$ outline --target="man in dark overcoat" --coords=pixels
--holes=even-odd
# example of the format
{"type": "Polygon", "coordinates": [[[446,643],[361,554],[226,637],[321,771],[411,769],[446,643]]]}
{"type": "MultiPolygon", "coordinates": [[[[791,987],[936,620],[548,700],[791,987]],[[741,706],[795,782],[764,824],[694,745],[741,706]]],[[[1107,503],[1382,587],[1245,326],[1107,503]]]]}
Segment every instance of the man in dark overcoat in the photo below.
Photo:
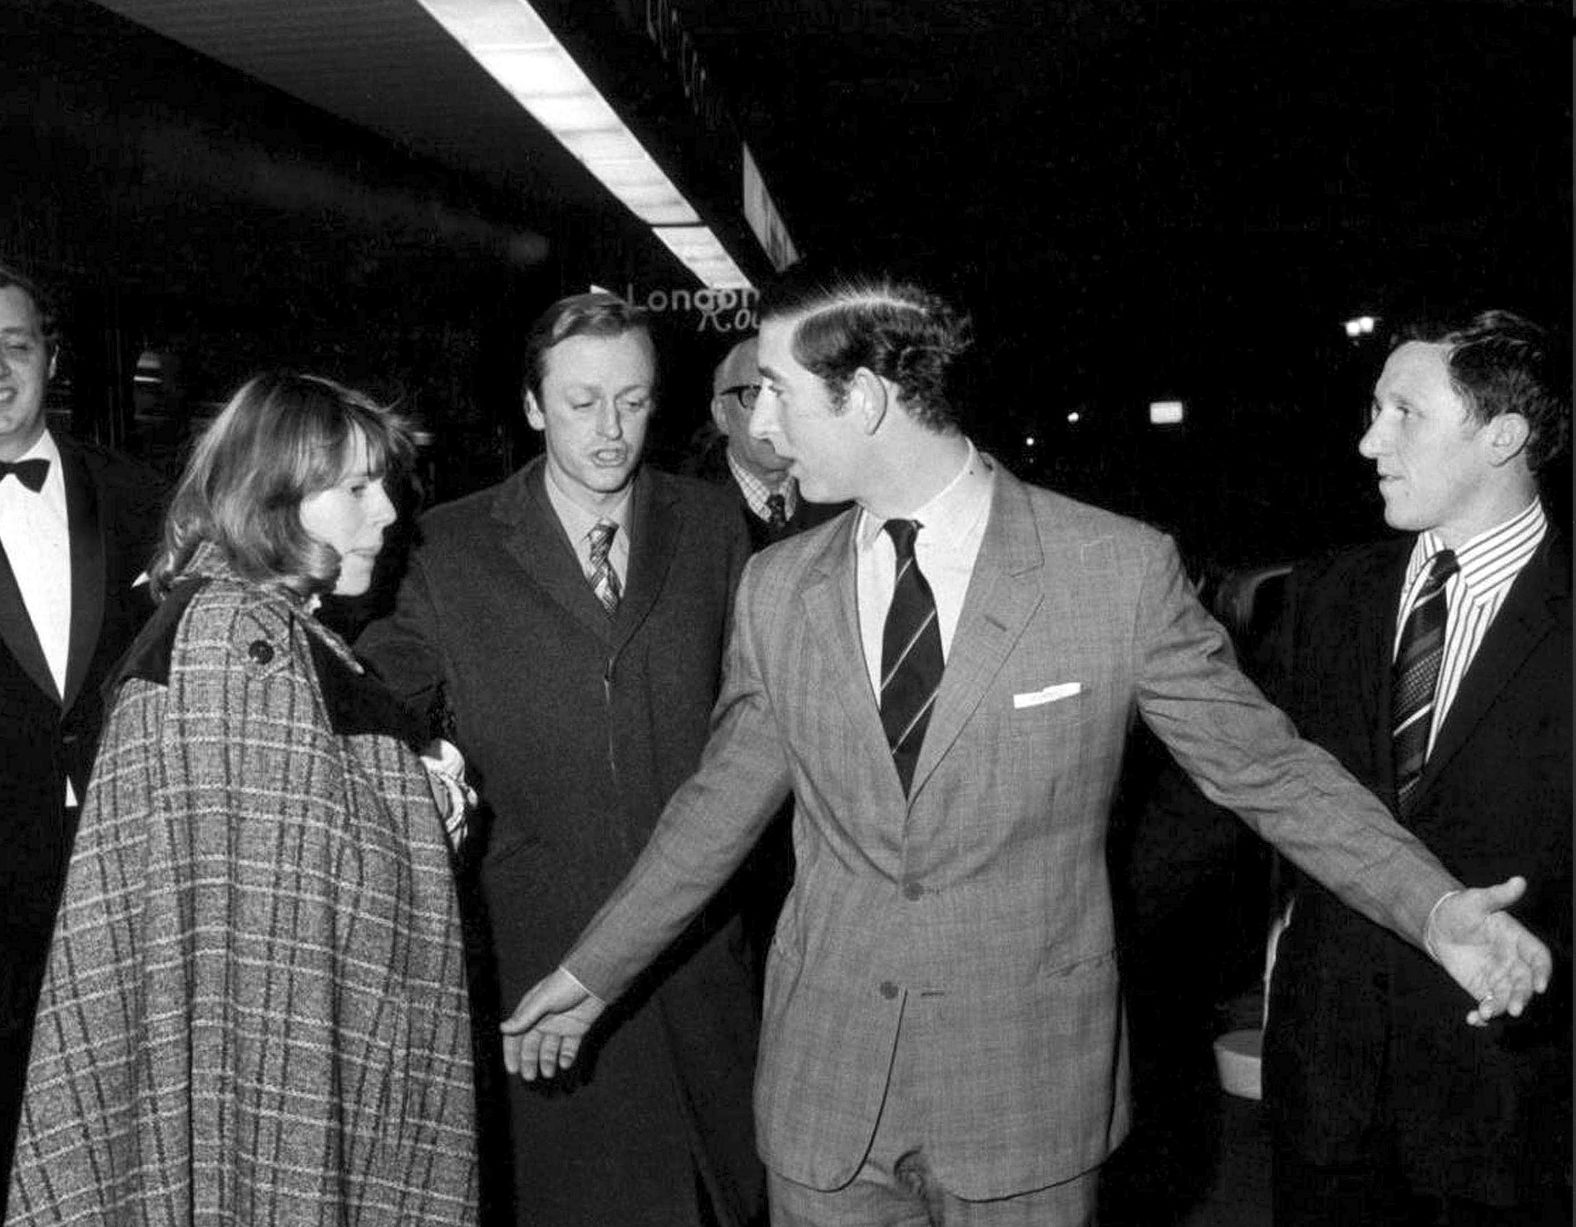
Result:
{"type": "Polygon", "coordinates": [[[30,1036],[62,883],[104,715],[100,691],[105,676],[153,607],[145,585],[136,583],[154,550],[162,519],[163,483],[152,470],[120,454],[48,429],[45,412],[46,390],[57,356],[52,314],[38,286],[19,272],[0,265],[0,850],[0,1218],[4,1202],[27,1066],[30,1036]]]}
{"type": "Polygon", "coordinates": [[[1539,500],[1538,480],[1568,448],[1571,409],[1569,359],[1542,329],[1506,312],[1417,329],[1392,351],[1375,387],[1371,421],[1358,450],[1374,463],[1387,524],[1405,534],[1293,570],[1288,589],[1279,696],[1305,736],[1327,748],[1464,882],[1524,873],[1528,890],[1513,911],[1551,947],[1556,961],[1548,997],[1523,1015],[1468,1029],[1451,1017],[1457,989],[1425,955],[1347,909],[1314,883],[1300,884],[1274,967],[1265,1054],[1265,1093],[1273,1126],[1276,1227],[1377,1227],[1393,1223],[1533,1227],[1571,1222],[1572,623],[1569,541],[1539,500]]]}
{"type": "MultiPolygon", "coordinates": [[[[706,739],[735,586],[750,549],[742,522],[721,490],[639,464],[654,403],[655,351],[643,316],[614,296],[590,293],[559,301],[534,325],[527,342],[525,405],[528,422],[544,436],[545,454],[499,485],[428,513],[391,615],[369,627],[357,646],[399,694],[443,715],[493,816],[479,872],[499,990],[509,1004],[544,973],[638,856],[667,798],[695,767],[706,739]]],[[[546,1090],[509,1079],[516,1220],[536,1227],[590,1223],[659,1225],[744,1224],[764,1206],[764,1174],[755,1155],[749,1102],[758,1023],[734,919],[723,910],[698,919],[601,1033],[595,1057],[574,1083],[546,1090]]]]}

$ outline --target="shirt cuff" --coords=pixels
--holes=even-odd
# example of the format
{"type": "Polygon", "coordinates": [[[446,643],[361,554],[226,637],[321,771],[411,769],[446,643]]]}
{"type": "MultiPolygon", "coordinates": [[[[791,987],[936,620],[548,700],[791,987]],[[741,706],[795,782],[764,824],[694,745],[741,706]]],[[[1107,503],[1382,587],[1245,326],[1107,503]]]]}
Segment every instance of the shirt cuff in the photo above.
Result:
{"type": "Polygon", "coordinates": [[[560,969],[578,989],[600,1004],[606,1004],[601,997],[590,989],[565,966],[560,965],[560,969]]]}
{"type": "Polygon", "coordinates": [[[1429,913],[1424,928],[1424,947],[1426,951],[1437,963],[1441,961],[1434,944],[1434,935],[1435,917],[1440,907],[1449,899],[1462,892],[1458,890],[1451,890],[1442,895],[1434,904],[1429,913]]]}

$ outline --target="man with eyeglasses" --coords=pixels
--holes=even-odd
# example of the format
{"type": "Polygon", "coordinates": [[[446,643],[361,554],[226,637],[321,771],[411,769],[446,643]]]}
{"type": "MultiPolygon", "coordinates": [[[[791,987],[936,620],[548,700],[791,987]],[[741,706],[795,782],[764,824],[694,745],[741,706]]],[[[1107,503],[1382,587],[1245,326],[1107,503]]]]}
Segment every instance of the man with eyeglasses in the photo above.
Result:
{"type": "Polygon", "coordinates": [[[735,344],[715,369],[710,414],[724,441],[702,455],[692,467],[693,474],[714,483],[731,485],[737,493],[753,547],[757,551],[798,532],[826,521],[850,506],[845,502],[830,504],[811,503],[801,498],[796,481],[788,473],[789,462],[777,453],[769,441],[750,436],[748,425],[760,388],[757,339],[753,335],[735,344]]]}
{"type": "MultiPolygon", "coordinates": [[[[789,461],[779,454],[769,440],[753,437],[748,426],[761,386],[758,364],[758,338],[754,334],[734,344],[714,370],[711,415],[720,436],[687,467],[692,475],[730,489],[737,498],[754,552],[829,520],[851,506],[850,502],[811,503],[800,496],[797,481],[789,474],[789,461]]],[[[763,987],[764,967],[776,921],[794,876],[790,798],[781,808],[736,878],[747,950],[758,993],[763,987]]]]}

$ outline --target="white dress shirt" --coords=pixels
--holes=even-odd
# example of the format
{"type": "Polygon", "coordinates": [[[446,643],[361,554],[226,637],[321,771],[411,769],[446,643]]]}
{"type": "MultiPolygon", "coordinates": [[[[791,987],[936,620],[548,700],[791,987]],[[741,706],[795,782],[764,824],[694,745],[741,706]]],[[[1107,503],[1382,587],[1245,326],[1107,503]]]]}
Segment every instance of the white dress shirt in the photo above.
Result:
{"type": "MultiPolygon", "coordinates": [[[[915,560],[934,595],[944,660],[948,657],[989,515],[995,472],[970,441],[965,462],[951,483],[909,517],[921,525],[915,540],[915,560]]],[[[861,509],[854,533],[860,630],[872,691],[879,696],[883,633],[895,583],[896,550],[880,519],[861,509]]]]}
{"type": "MultiPolygon", "coordinates": [[[[1459,570],[1445,582],[1447,614],[1445,643],[1435,693],[1428,749],[1430,754],[1466,672],[1517,576],[1522,572],[1546,534],[1547,520],[1540,502],[1535,498],[1528,508],[1504,522],[1468,540],[1455,552],[1459,570]]],[[[1409,560],[1391,656],[1400,648],[1400,633],[1427,577],[1430,561],[1445,546],[1432,531],[1419,534],[1409,560]]]]}
{"type": "Polygon", "coordinates": [[[69,522],[59,448],[47,429],[20,460],[43,459],[50,463],[42,490],[31,492],[14,476],[0,480],[0,544],[4,549],[57,689],[57,698],[64,698],[72,609],[69,522]]]}

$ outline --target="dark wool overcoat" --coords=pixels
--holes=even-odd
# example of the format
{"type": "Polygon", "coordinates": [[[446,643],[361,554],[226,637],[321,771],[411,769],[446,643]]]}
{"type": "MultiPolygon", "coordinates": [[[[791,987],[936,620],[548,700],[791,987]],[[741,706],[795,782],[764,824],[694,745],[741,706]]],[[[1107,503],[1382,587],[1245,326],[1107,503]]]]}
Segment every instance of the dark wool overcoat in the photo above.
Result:
{"type": "MultiPolygon", "coordinates": [[[[1265,1095],[1280,1142],[1310,1163],[1345,1164],[1362,1157],[1371,1128],[1389,1126],[1404,1170],[1416,1187],[1503,1206],[1538,1199],[1541,1185],[1568,1179],[1571,1141],[1572,634],[1569,543],[1551,532],[1518,576],[1479,648],[1440,727],[1406,821],[1411,829],[1464,884],[1482,887],[1521,873],[1529,892],[1512,911],[1555,950],[1556,964],[1550,992],[1533,1000],[1523,1016],[1472,1029],[1462,1022],[1471,1000],[1425,954],[1351,911],[1316,884],[1300,886],[1274,969],[1265,1056],[1265,1095]]],[[[1329,749],[1357,778],[1396,807],[1389,727],[1391,661],[1403,580],[1413,537],[1348,552],[1291,574],[1277,696],[1305,736],[1329,749]]]]}
{"type": "MultiPolygon", "coordinates": [[[[750,550],[737,511],[720,490],[645,467],[634,481],[628,533],[631,555],[622,601],[611,620],[597,601],[547,496],[540,459],[499,485],[428,513],[392,615],[368,628],[357,647],[402,698],[442,708],[491,815],[480,875],[502,1012],[509,1013],[526,990],[554,967],[639,854],[667,798],[696,766],[707,737],[736,582],[750,550]]],[[[764,1176],[754,1150],[749,1101],[758,1022],[735,920],[720,903],[610,1012],[573,1076],[552,1083],[508,1081],[516,1216],[533,1227],[591,1223],[694,1226],[700,1189],[723,1225],[747,1222],[763,1205],[764,1176]]]]}
{"type": "Polygon", "coordinates": [[[37,1018],[7,1222],[218,1227],[235,1224],[351,1225],[475,1222],[474,1088],[460,924],[446,837],[417,755],[398,736],[398,706],[294,599],[236,580],[204,549],[197,566],[208,578],[176,587],[131,651],[85,800],[37,1018]]]}

